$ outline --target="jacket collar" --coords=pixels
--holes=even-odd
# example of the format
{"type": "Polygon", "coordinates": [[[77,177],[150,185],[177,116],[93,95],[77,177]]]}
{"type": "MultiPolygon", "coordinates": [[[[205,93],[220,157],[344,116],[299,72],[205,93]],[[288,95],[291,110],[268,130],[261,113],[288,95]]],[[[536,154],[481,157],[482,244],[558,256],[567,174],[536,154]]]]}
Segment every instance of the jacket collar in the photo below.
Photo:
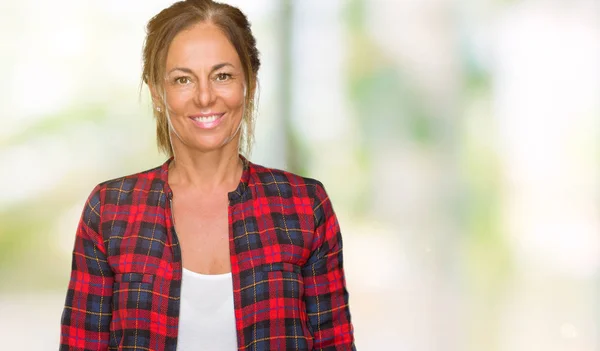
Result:
{"type": "MultiPolygon", "coordinates": [[[[243,165],[243,169],[240,181],[237,187],[234,191],[228,193],[228,198],[230,201],[238,201],[242,199],[245,194],[247,190],[250,177],[251,169],[253,164],[240,154],[239,157],[243,165]]],[[[174,159],[171,156],[167,161],[162,164],[159,171],[159,178],[163,181],[164,185],[164,190],[168,197],[172,199],[172,191],[168,183],[168,171],[170,162],[174,159]]]]}

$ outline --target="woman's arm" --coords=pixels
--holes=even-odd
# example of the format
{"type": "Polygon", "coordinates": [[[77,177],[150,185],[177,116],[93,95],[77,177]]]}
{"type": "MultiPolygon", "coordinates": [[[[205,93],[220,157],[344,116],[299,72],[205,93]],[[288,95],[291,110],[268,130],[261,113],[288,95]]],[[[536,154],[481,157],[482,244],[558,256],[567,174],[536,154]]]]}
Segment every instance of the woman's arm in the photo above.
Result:
{"type": "Polygon", "coordinates": [[[72,270],[64,308],[61,320],[60,350],[107,350],[109,345],[109,328],[112,316],[111,305],[113,286],[113,273],[107,261],[107,253],[99,230],[100,220],[100,194],[99,187],[96,187],[86,202],[76,234],[72,260],[72,270]]]}
{"type": "Polygon", "coordinates": [[[309,324],[314,336],[314,350],[355,350],[353,328],[351,321],[343,266],[342,241],[339,225],[328,196],[321,183],[317,183],[314,207],[315,231],[313,253],[302,270],[304,282],[304,294],[309,324]]]}

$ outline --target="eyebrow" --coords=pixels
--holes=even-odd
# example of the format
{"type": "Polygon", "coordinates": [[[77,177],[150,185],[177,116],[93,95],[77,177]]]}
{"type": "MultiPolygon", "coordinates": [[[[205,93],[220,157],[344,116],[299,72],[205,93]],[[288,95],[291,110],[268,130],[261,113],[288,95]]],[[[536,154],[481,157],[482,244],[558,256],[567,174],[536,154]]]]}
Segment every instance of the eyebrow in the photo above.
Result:
{"type": "MultiPolygon", "coordinates": [[[[181,71],[189,74],[194,75],[194,73],[191,69],[184,67],[175,67],[168,72],[168,74],[170,74],[175,71],[181,71]]],[[[222,68],[226,66],[231,66],[232,68],[234,67],[231,63],[225,62],[223,63],[217,64],[212,67],[211,72],[215,71],[222,68]]]]}

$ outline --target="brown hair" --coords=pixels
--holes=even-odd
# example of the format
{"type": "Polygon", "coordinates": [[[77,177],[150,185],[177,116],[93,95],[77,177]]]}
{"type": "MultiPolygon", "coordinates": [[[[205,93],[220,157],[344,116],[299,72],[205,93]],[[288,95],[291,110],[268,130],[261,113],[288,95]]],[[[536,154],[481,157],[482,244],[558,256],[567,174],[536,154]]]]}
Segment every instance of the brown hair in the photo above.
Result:
{"type": "Polygon", "coordinates": [[[163,88],[167,55],[170,44],[178,33],[198,23],[209,22],[220,28],[227,37],[234,47],[240,59],[245,75],[246,94],[245,99],[245,112],[242,118],[242,139],[240,143],[240,152],[249,154],[253,139],[255,116],[255,102],[254,97],[257,85],[257,75],[260,65],[259,53],[256,47],[256,42],[246,17],[238,8],[209,0],[187,0],[177,2],[157,14],[148,22],[146,30],[146,38],[143,50],[143,66],[142,81],[154,89],[153,103],[157,108],[152,110],[157,121],[157,141],[159,149],[173,157],[173,152],[169,137],[169,129],[164,102],[164,93],[163,88]]]}

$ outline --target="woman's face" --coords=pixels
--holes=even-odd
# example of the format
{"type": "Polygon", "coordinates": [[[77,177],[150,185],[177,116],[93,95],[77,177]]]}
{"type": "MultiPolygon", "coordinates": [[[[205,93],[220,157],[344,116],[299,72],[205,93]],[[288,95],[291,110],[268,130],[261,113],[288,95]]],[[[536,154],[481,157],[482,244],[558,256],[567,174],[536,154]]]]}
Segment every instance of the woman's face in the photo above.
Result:
{"type": "Polygon", "coordinates": [[[244,103],[244,72],[237,52],[222,31],[212,23],[200,23],[177,34],[169,47],[166,62],[166,78],[165,83],[166,101],[172,127],[171,138],[175,152],[181,147],[204,152],[222,149],[229,144],[237,153],[239,138],[233,135],[237,132],[242,119],[244,103]]]}

